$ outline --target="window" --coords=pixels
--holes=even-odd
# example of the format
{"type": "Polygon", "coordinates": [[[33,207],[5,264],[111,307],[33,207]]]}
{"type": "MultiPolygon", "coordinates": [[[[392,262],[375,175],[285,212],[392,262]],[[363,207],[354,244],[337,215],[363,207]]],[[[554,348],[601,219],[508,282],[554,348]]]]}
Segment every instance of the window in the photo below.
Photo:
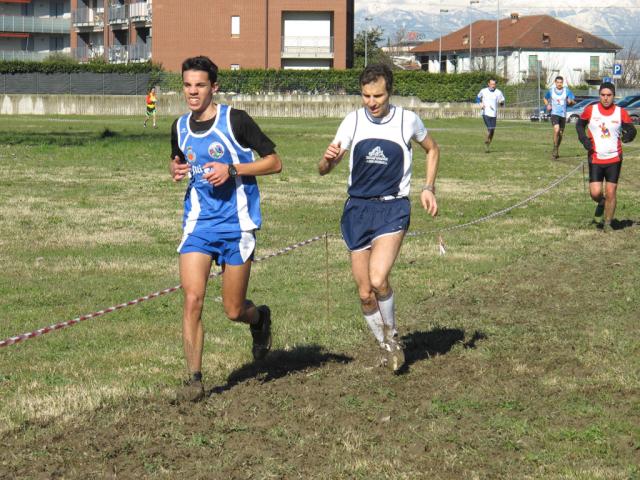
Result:
{"type": "Polygon", "coordinates": [[[231,64],[230,67],[231,70],[240,70],[240,65],[238,64],[231,64]]]}
{"type": "Polygon", "coordinates": [[[468,45],[469,43],[469,36],[465,34],[463,37],[463,45],[468,45]]]}
{"type": "Polygon", "coordinates": [[[528,67],[529,77],[533,77],[537,76],[538,66],[538,56],[536,55],[529,55],[528,62],[528,67]]]}
{"type": "Polygon", "coordinates": [[[239,37],[240,35],[240,17],[238,16],[232,16],[231,19],[231,36],[235,38],[239,37]]]}
{"type": "Polygon", "coordinates": [[[599,56],[591,56],[590,59],[590,75],[593,76],[597,76],[599,72],[600,69],[599,64],[599,56]]]}
{"type": "Polygon", "coordinates": [[[550,34],[546,32],[545,31],[542,35],[542,43],[545,44],[549,44],[550,42],[550,34]]]}

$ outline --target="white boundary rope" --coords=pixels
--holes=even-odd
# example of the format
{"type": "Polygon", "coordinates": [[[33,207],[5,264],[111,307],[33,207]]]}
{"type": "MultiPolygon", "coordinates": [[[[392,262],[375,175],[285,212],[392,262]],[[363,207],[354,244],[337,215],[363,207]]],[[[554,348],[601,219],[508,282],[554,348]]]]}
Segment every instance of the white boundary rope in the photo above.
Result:
{"type": "Polygon", "coordinates": [[[546,187],[536,192],[525,199],[509,207],[502,209],[466,223],[456,225],[424,232],[409,232],[406,236],[415,236],[424,234],[445,232],[465,228],[488,220],[505,214],[528,203],[549,191],[573,175],[582,167],[585,162],[582,161],[569,172],[563,176],[558,178],[546,187]]]}
{"type": "MultiPolygon", "coordinates": [[[[33,331],[10,337],[0,341],[0,348],[9,346],[25,340],[35,338],[51,332],[75,325],[85,320],[94,318],[131,306],[174,292],[182,288],[181,284],[149,294],[139,298],[88,314],[82,315],[71,320],[66,321],[50,325],[33,331]]],[[[254,262],[259,262],[288,253],[296,249],[310,244],[322,239],[326,235],[319,235],[283,248],[270,254],[254,259],[254,262]]],[[[222,271],[217,271],[209,275],[210,279],[221,275],[222,271]]]]}
{"type": "MultiPolygon", "coordinates": [[[[82,315],[71,320],[50,325],[33,331],[10,337],[0,341],[0,348],[9,346],[25,340],[35,338],[51,332],[75,325],[83,321],[102,316],[112,312],[150,300],[176,291],[182,288],[180,284],[139,298],[88,314],[82,315]]],[[[560,177],[547,186],[512,206],[497,211],[469,222],[439,229],[423,232],[409,232],[406,236],[415,236],[432,233],[451,231],[468,227],[505,214],[528,203],[554,188],[571,176],[583,166],[584,160],[566,174],[560,177]]],[[[329,236],[338,236],[335,234],[325,234],[315,236],[303,241],[295,243],[269,254],[256,258],[253,262],[260,262],[272,258],[280,256],[329,236]]],[[[221,270],[210,274],[209,279],[222,275],[221,270]]],[[[443,247],[442,240],[439,244],[443,247]]]]}

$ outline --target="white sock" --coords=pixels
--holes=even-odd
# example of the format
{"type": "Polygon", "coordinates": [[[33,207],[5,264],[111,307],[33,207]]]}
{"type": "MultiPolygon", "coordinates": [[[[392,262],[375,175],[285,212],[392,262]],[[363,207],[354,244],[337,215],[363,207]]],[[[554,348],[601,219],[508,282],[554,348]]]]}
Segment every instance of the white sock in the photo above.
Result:
{"type": "Polygon", "coordinates": [[[383,299],[378,299],[378,305],[379,309],[384,325],[389,332],[391,336],[395,336],[397,332],[395,317],[395,312],[394,293],[392,290],[391,293],[387,298],[383,299]]]}
{"type": "Polygon", "coordinates": [[[368,325],[375,337],[378,342],[381,343],[384,341],[384,335],[383,330],[384,326],[382,317],[379,310],[377,310],[369,314],[364,314],[364,317],[368,325]]]}

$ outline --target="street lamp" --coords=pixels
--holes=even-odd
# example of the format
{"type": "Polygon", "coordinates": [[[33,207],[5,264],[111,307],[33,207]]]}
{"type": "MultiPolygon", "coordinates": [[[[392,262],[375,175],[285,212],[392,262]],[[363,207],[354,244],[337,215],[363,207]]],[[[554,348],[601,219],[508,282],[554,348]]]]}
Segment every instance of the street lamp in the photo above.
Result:
{"type": "MultiPolygon", "coordinates": [[[[441,20],[442,16],[440,14],[439,16],[439,45],[438,66],[438,73],[442,73],[442,64],[441,60],[442,54],[442,33],[441,20]]],[[[450,10],[447,9],[439,9],[439,14],[446,13],[450,10]]],[[[446,74],[446,70],[445,68],[445,72],[446,74]]]]}
{"type": "Polygon", "coordinates": [[[498,70],[498,66],[499,44],[499,27],[500,15],[499,0],[497,0],[497,8],[496,29],[496,44],[495,65],[495,72],[497,76],[498,70]]]}
{"type": "Polygon", "coordinates": [[[366,16],[364,19],[365,23],[365,57],[364,66],[366,67],[368,63],[368,35],[369,23],[367,23],[374,19],[370,16],[366,16]]]}
{"type": "Polygon", "coordinates": [[[470,0],[469,3],[469,71],[473,71],[472,62],[472,28],[471,9],[473,4],[478,4],[481,2],[478,0],[470,0]]]}

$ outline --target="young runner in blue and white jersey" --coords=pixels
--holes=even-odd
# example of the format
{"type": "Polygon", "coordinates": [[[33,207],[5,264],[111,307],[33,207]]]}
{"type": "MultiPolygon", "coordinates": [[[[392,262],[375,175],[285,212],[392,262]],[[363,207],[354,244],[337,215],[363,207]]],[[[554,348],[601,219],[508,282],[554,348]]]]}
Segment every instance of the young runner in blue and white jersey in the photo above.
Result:
{"type": "Polygon", "coordinates": [[[505,102],[505,98],[502,92],[496,88],[497,82],[493,78],[488,81],[488,86],[482,89],[478,94],[475,102],[480,105],[482,112],[482,117],[487,129],[487,136],[484,143],[485,145],[485,152],[489,152],[491,143],[493,138],[497,122],[497,117],[498,105],[503,106],[505,102]]]}
{"type": "Polygon", "coordinates": [[[553,140],[552,160],[557,160],[559,157],[559,148],[566,123],[566,116],[567,106],[575,104],[575,97],[573,93],[569,88],[564,86],[564,81],[562,76],[557,76],[554,81],[554,86],[547,91],[543,99],[547,110],[551,114],[550,119],[554,129],[553,140]]]}
{"type": "Polygon", "coordinates": [[[328,174],[342,158],[347,150],[351,150],[349,162],[348,199],[345,204],[341,222],[342,235],[350,251],[353,276],[357,285],[362,311],[366,321],[383,351],[383,362],[396,373],[404,363],[404,355],[398,336],[395,317],[394,292],[389,282],[389,275],[400,249],[410,221],[410,203],[408,198],[410,187],[413,147],[412,141],[418,143],[426,153],[426,180],[421,193],[421,205],[433,217],[439,212],[435,196],[435,182],[439,159],[439,148],[415,113],[389,103],[393,85],[393,74],[387,65],[369,65],[360,76],[361,93],[364,106],[346,117],[341,124],[334,139],[325,152],[318,166],[320,175],[328,174]]]}
{"type": "Polygon", "coordinates": [[[204,335],[201,317],[207,282],[213,260],[222,267],[222,296],[225,313],[230,320],[249,324],[253,340],[253,355],[256,360],[263,359],[271,347],[270,310],[266,305],[256,307],[246,296],[251,267],[256,241],[254,232],[261,227],[260,197],[255,176],[281,172],[281,162],[275,151],[275,144],[265,136],[248,114],[225,105],[213,103],[213,95],[217,90],[217,67],[208,57],[195,57],[186,59],[182,65],[183,89],[190,113],[177,118],[172,127],[172,158],[170,162],[170,174],[175,182],[189,176],[189,182],[184,200],[183,237],[178,248],[180,273],[184,295],[183,322],[183,347],[190,378],[176,396],[178,401],[200,401],[204,396],[201,370],[204,335]],[[252,149],[261,157],[255,161],[252,149]]]}

